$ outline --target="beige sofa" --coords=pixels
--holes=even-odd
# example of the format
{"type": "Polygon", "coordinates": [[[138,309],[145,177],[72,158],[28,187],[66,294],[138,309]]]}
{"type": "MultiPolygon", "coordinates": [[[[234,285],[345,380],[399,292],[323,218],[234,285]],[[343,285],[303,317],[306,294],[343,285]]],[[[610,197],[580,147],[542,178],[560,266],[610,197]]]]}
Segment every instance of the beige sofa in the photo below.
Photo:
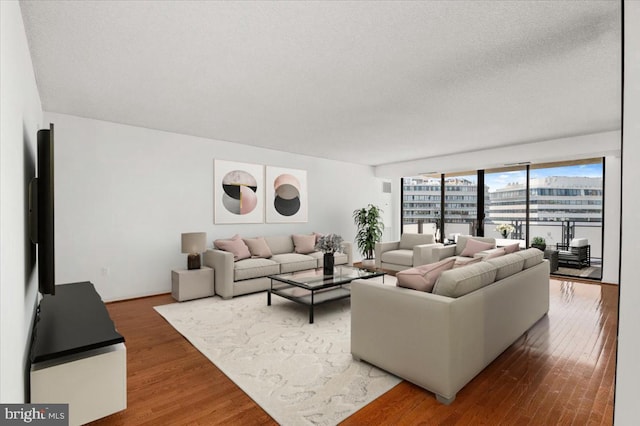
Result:
{"type": "Polygon", "coordinates": [[[404,233],[399,241],[375,243],[375,266],[379,268],[397,271],[435,262],[440,259],[433,258],[432,253],[432,248],[437,247],[441,247],[444,245],[436,242],[433,234],[422,234],[404,233]]]}
{"type": "Polygon", "coordinates": [[[469,240],[479,241],[491,245],[491,248],[477,253],[480,257],[485,256],[490,253],[490,250],[496,247],[496,239],[489,237],[479,237],[467,235],[458,235],[457,239],[455,244],[443,246],[443,245],[433,248],[431,252],[432,262],[437,262],[446,258],[455,257],[458,265],[467,263],[473,259],[477,255],[467,256],[462,256],[469,240]]]}
{"type": "Polygon", "coordinates": [[[431,293],[361,280],[353,281],[351,287],[351,350],[353,357],[370,363],[435,393],[438,400],[447,405],[454,400],[458,391],[470,381],[542,317],[546,314],[549,308],[549,264],[538,249],[529,249],[442,272],[431,293]]]}
{"type": "MultiPolygon", "coordinates": [[[[322,267],[324,262],[323,253],[317,251],[305,254],[296,253],[293,239],[291,235],[285,236],[265,236],[264,238],[272,254],[269,258],[259,258],[255,257],[234,261],[234,256],[231,252],[215,249],[208,249],[203,255],[203,263],[214,269],[215,281],[215,293],[225,299],[229,299],[235,296],[250,293],[267,290],[270,285],[269,275],[292,272],[322,267]]],[[[335,253],[335,265],[346,264],[352,265],[352,242],[342,242],[342,253],[335,253]]]]}

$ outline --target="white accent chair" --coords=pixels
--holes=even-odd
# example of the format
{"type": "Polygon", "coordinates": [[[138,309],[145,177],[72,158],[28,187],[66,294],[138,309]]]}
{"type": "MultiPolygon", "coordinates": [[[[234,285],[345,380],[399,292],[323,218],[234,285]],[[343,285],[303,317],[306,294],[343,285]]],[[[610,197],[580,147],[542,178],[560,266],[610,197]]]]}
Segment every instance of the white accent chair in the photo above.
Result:
{"type": "Polygon", "coordinates": [[[375,264],[377,268],[398,271],[435,262],[432,253],[432,248],[444,246],[440,243],[436,243],[433,234],[426,234],[404,233],[399,241],[375,243],[375,264]]]}

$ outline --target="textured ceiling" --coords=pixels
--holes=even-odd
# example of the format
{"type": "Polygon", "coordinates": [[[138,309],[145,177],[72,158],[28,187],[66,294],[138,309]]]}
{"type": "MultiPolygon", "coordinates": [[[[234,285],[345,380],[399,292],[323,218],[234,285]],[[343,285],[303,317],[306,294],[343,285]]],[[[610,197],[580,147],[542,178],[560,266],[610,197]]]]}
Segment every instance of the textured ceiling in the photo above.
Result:
{"type": "Polygon", "coordinates": [[[374,165],[620,128],[621,52],[620,2],[613,1],[502,1],[358,2],[23,1],[21,6],[44,110],[322,157],[374,165]]]}

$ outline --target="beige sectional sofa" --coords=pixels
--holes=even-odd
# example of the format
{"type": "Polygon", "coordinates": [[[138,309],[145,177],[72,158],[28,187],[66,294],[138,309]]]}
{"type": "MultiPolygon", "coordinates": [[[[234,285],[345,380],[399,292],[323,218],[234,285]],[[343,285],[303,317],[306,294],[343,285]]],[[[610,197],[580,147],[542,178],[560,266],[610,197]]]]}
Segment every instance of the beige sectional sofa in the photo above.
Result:
{"type": "Polygon", "coordinates": [[[351,350],[353,357],[370,363],[435,393],[439,402],[450,404],[461,389],[542,317],[546,314],[549,308],[549,264],[538,249],[529,249],[442,272],[431,293],[361,280],[351,283],[351,350]]]}
{"type": "MultiPolygon", "coordinates": [[[[214,269],[215,281],[215,293],[224,299],[228,299],[238,295],[267,290],[270,285],[269,275],[292,272],[322,267],[324,262],[323,253],[318,251],[303,253],[296,252],[296,246],[292,235],[284,236],[265,236],[264,240],[269,249],[269,253],[261,257],[255,256],[239,260],[234,260],[234,253],[215,248],[207,250],[203,256],[204,264],[214,269]]],[[[335,265],[346,264],[352,265],[352,242],[342,242],[342,253],[335,253],[335,265]]]]}
{"type": "Polygon", "coordinates": [[[465,253],[465,249],[469,240],[471,240],[487,244],[487,248],[482,252],[478,252],[481,257],[489,253],[487,251],[496,247],[496,239],[489,237],[478,237],[467,235],[459,235],[455,244],[445,246],[443,245],[433,248],[431,254],[432,262],[436,262],[446,258],[455,257],[458,264],[464,264],[475,258],[475,253],[470,256],[465,253]]]}

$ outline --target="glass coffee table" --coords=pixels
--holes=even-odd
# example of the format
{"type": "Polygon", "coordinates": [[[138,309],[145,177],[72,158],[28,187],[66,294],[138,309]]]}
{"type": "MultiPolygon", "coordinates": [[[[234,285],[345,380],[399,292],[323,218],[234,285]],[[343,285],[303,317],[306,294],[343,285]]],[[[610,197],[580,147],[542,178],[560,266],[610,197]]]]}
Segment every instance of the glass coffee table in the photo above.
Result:
{"type": "Polygon", "coordinates": [[[274,275],[270,275],[271,284],[267,294],[267,305],[271,306],[271,295],[274,294],[301,304],[309,305],[309,323],[314,323],[314,306],[324,303],[350,297],[350,282],[356,279],[368,279],[382,276],[384,281],[384,272],[380,271],[370,270],[345,265],[335,267],[333,276],[323,275],[323,268],[274,275]]]}

